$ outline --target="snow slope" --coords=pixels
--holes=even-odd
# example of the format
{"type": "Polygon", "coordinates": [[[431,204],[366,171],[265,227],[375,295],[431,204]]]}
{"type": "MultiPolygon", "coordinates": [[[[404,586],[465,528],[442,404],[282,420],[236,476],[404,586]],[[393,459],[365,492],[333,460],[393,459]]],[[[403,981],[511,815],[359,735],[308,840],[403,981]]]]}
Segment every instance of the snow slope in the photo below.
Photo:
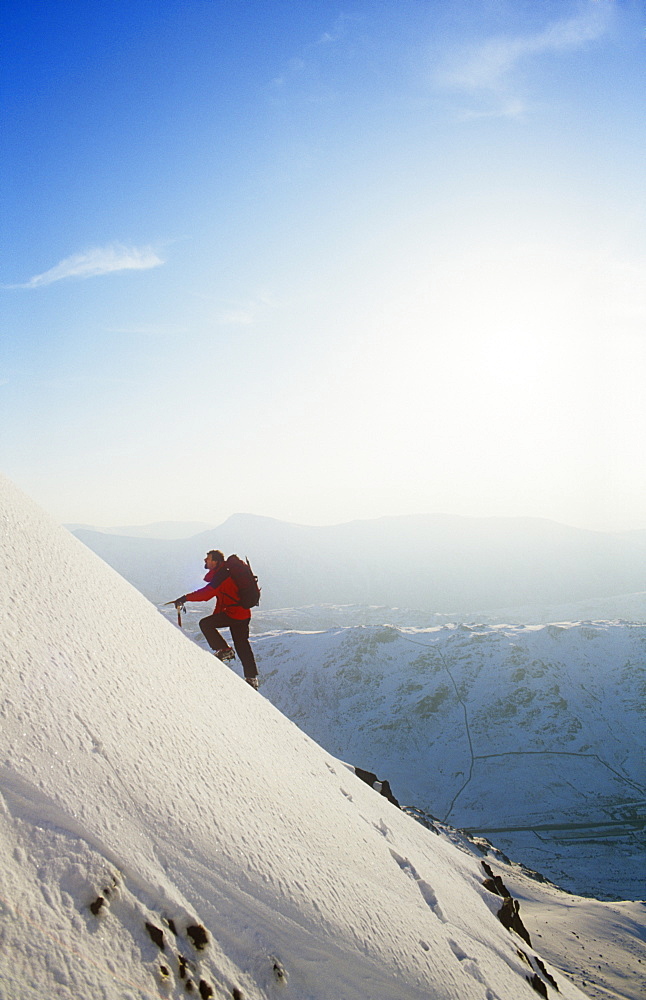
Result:
{"type": "Polygon", "coordinates": [[[502,857],[493,849],[461,832],[434,821],[433,827],[436,832],[470,853],[476,854],[486,849],[487,857],[485,864],[502,880],[515,899],[520,900],[520,910],[524,925],[542,954],[554,967],[567,970],[567,974],[591,998],[602,1000],[619,997],[640,1000],[646,993],[646,903],[639,901],[606,902],[566,893],[552,884],[538,878],[518,864],[502,857]]]}
{"type": "MultiPolygon", "coordinates": [[[[329,751],[388,779],[398,800],[459,827],[480,832],[515,858],[575,892],[610,898],[645,898],[644,825],[646,818],[646,774],[643,745],[646,667],[646,626],[595,622],[525,626],[445,625],[428,629],[380,625],[343,627],[316,632],[276,631],[254,636],[264,695],[329,751]]],[[[186,625],[195,630],[191,611],[186,625]]]]}
{"type": "Polygon", "coordinates": [[[516,1000],[554,994],[553,977],[564,1000],[583,995],[566,977],[539,964],[531,946],[495,918],[502,900],[485,886],[479,861],[436,837],[370,789],[229,670],[189,641],[129,585],[2,479],[0,501],[3,596],[0,629],[3,668],[0,701],[0,991],[1,1000],[141,1000],[152,997],[207,997],[363,1000],[516,1000]]]}

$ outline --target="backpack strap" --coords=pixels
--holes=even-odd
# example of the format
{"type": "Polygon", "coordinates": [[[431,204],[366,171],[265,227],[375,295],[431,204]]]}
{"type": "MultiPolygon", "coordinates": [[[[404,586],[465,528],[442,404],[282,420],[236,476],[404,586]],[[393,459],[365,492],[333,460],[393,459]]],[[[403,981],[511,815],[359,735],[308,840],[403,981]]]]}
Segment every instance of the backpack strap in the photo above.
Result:
{"type": "Polygon", "coordinates": [[[207,582],[207,585],[213,588],[217,588],[225,579],[231,575],[229,569],[225,563],[216,573],[212,579],[207,582]]]}

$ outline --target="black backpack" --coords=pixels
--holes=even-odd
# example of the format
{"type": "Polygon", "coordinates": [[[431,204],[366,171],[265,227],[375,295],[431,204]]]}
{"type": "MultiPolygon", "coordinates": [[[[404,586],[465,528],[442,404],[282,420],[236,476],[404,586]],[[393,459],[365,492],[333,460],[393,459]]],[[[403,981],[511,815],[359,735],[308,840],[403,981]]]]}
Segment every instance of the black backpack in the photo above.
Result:
{"type": "Polygon", "coordinates": [[[235,554],[228,557],[225,564],[231,577],[236,584],[239,594],[239,605],[249,610],[260,603],[261,588],[258,584],[258,578],[254,575],[248,560],[244,561],[235,554]]]}

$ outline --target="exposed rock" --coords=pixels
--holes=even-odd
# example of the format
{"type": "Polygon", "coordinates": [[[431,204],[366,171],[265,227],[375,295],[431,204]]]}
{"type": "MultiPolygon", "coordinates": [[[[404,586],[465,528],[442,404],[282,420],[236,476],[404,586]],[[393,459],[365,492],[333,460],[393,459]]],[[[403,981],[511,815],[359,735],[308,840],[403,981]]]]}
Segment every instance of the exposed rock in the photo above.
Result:
{"type": "Polygon", "coordinates": [[[518,901],[512,898],[511,894],[499,876],[495,875],[491,868],[486,862],[482,861],[482,866],[488,877],[483,883],[487,890],[503,898],[503,903],[496,916],[506,928],[515,932],[531,947],[531,941],[530,936],[520,917],[518,901]]]}
{"type": "Polygon", "coordinates": [[[548,997],[548,993],[546,984],[543,981],[536,973],[531,977],[527,977],[528,981],[536,992],[543,997],[546,998],[548,997]]]}
{"type": "Polygon", "coordinates": [[[374,773],[367,771],[355,766],[353,769],[356,775],[386,798],[399,809],[400,807],[399,803],[392,793],[388,780],[381,781],[374,773]]]}
{"type": "Polygon", "coordinates": [[[196,950],[200,951],[205,949],[208,943],[208,933],[202,925],[192,925],[187,928],[186,933],[190,938],[196,950]]]}
{"type": "Polygon", "coordinates": [[[147,931],[152,940],[160,950],[165,951],[165,946],[163,933],[161,929],[146,921],[145,926],[147,931]]]}

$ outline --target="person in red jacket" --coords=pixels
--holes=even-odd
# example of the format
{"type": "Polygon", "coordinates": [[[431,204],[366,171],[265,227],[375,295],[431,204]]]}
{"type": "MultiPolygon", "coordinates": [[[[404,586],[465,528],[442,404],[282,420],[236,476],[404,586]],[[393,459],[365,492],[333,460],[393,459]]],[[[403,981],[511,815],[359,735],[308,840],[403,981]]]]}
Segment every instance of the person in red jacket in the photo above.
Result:
{"type": "Polygon", "coordinates": [[[235,657],[234,651],[218,631],[221,627],[230,629],[233,645],[242,665],[246,681],[254,688],[258,689],[258,673],[255,659],[249,640],[249,628],[251,611],[240,604],[238,589],[227,568],[224,554],[219,550],[211,550],[206,554],[204,566],[207,572],[204,578],[207,585],[196,591],[185,595],[173,601],[176,607],[188,602],[197,602],[206,601],[216,598],[214,612],[199,622],[201,630],[214,653],[223,662],[235,657]]]}

